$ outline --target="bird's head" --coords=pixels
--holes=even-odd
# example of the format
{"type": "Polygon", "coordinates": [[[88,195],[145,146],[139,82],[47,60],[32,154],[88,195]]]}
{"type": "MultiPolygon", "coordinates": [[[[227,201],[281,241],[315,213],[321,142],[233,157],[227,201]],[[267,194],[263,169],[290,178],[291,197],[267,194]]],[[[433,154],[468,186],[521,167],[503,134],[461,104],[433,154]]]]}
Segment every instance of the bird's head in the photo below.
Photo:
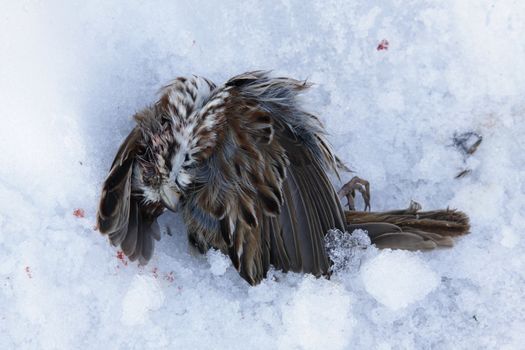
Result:
{"type": "Polygon", "coordinates": [[[206,168],[206,163],[221,137],[225,106],[224,101],[229,92],[224,89],[218,89],[207,79],[195,77],[177,79],[162,89],[160,99],[154,104],[135,115],[136,126],[120,146],[103,186],[97,216],[97,226],[100,232],[108,235],[112,244],[116,246],[120,245],[127,256],[132,260],[139,259],[142,263],[150,260],[153,249],[153,239],[160,240],[160,229],[156,219],[166,208],[175,211],[180,208],[184,198],[190,191],[194,190],[199,171],[206,168]]]}
{"type": "Polygon", "coordinates": [[[137,144],[132,174],[132,193],[142,196],[144,204],[155,203],[161,204],[169,210],[177,211],[187,192],[192,189],[199,169],[203,163],[210,155],[220,136],[221,124],[224,108],[223,102],[228,91],[220,91],[214,95],[215,85],[205,79],[197,77],[193,77],[189,79],[181,78],[177,79],[162,90],[161,97],[158,102],[135,115],[136,120],[140,134],[137,144]]]}
{"type": "Polygon", "coordinates": [[[137,195],[141,195],[144,203],[161,203],[170,210],[176,211],[180,201],[194,179],[195,175],[193,170],[197,162],[192,156],[192,149],[189,141],[192,137],[184,133],[189,129],[181,125],[179,130],[182,134],[175,138],[175,120],[164,117],[154,106],[139,113],[135,116],[140,130],[141,136],[138,142],[132,174],[132,190],[137,195]]]}

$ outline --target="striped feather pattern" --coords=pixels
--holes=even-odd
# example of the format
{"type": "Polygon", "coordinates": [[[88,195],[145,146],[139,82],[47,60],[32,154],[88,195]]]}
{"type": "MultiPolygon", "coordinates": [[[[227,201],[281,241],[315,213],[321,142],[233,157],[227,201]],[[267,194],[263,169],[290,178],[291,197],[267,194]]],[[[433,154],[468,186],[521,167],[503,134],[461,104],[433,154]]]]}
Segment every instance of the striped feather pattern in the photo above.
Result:
{"type": "Polygon", "coordinates": [[[120,149],[104,186],[98,216],[99,228],[102,233],[108,234],[112,243],[120,246],[129,257],[146,263],[153,250],[153,239],[159,239],[157,217],[163,212],[166,193],[179,199],[179,206],[188,229],[189,241],[202,252],[212,248],[219,249],[229,256],[242,277],[251,284],[258,284],[272,265],[285,271],[302,271],[319,275],[328,274],[330,264],[324,248],[323,237],[330,228],[344,229],[344,216],[339,200],[326,174],[328,170],[336,170],[341,166],[327,141],[324,129],[318,118],[302,110],[296,97],[310,86],[306,82],[270,76],[267,72],[258,71],[241,74],[220,87],[202,77],[177,78],[161,90],[159,101],[135,115],[137,125],[120,149]]]}

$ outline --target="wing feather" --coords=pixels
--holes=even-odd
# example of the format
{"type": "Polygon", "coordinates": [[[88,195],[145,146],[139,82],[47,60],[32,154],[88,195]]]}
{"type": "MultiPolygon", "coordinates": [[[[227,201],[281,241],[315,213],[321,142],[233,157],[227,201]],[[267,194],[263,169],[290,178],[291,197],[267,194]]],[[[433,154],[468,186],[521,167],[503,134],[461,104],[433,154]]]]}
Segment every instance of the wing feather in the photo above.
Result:
{"type": "Polygon", "coordinates": [[[136,126],[121,145],[113,162],[108,176],[104,182],[97,215],[97,227],[102,234],[107,234],[112,245],[121,247],[122,251],[133,261],[137,259],[142,263],[146,263],[151,258],[154,247],[154,240],[160,240],[160,229],[156,219],[162,212],[162,208],[154,204],[142,203],[141,196],[133,187],[132,180],[136,150],[141,136],[140,129],[136,126]]]}
{"type": "Polygon", "coordinates": [[[187,198],[185,214],[190,240],[217,247],[228,254],[243,278],[251,284],[257,284],[265,276],[271,264],[285,271],[309,272],[318,275],[328,274],[330,265],[324,246],[324,235],[332,228],[344,229],[344,218],[342,209],[334,189],[325,172],[337,168],[337,160],[325,139],[323,126],[316,117],[301,110],[297,102],[297,95],[310,85],[304,82],[283,78],[270,78],[266,72],[248,72],[231,80],[222,88],[228,95],[224,102],[224,124],[220,139],[203,168],[198,191],[187,198]],[[196,217],[192,212],[203,212],[218,224],[203,226],[201,218],[196,217]],[[212,209],[219,205],[225,209],[219,212],[212,209]],[[226,226],[225,219],[235,224],[226,226]],[[204,198],[216,198],[212,203],[204,198]]]}

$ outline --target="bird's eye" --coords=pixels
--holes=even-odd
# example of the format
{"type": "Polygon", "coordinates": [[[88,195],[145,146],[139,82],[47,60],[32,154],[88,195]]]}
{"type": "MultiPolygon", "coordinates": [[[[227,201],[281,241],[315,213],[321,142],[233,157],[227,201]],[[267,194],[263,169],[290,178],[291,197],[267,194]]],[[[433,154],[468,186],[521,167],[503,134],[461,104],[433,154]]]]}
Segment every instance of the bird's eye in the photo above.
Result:
{"type": "Polygon", "coordinates": [[[183,166],[184,167],[182,168],[187,170],[195,168],[197,164],[194,160],[193,163],[189,154],[186,154],[185,159],[183,166]]]}

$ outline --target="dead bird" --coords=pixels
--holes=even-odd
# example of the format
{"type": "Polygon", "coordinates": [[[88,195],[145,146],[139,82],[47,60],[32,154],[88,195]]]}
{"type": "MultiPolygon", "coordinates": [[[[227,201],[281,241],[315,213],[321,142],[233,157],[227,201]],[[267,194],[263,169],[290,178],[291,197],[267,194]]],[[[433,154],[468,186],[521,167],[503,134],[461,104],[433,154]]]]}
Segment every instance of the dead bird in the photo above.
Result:
{"type": "MultiPolygon", "coordinates": [[[[161,239],[157,219],[166,209],[181,212],[187,228],[189,241],[203,253],[211,248],[218,249],[229,256],[234,267],[247,282],[254,285],[262,280],[271,266],[284,271],[306,272],[318,276],[330,274],[330,263],[323,237],[331,229],[345,230],[360,227],[366,228],[374,241],[382,246],[416,249],[428,249],[433,241],[437,245],[450,245],[450,241],[441,233],[417,235],[391,218],[397,215],[415,215],[411,213],[390,213],[388,217],[381,217],[367,211],[357,222],[356,212],[345,212],[326,173],[347,169],[334,153],[326,137],[325,129],[317,117],[302,109],[297,96],[310,86],[307,82],[281,77],[273,77],[267,72],[255,71],[239,75],[218,86],[203,77],[177,78],[161,90],[159,100],[133,116],[137,124],[119,148],[103,187],[97,215],[97,225],[100,232],[107,235],[114,246],[119,246],[130,259],[145,264],[153,254],[155,240],[161,239]]],[[[364,182],[355,181],[344,189],[355,195],[356,186],[363,186],[364,182]]],[[[369,187],[359,192],[369,199],[369,187]]],[[[438,216],[441,222],[456,219],[438,216]]],[[[431,227],[419,230],[432,232],[431,227]]]]}

